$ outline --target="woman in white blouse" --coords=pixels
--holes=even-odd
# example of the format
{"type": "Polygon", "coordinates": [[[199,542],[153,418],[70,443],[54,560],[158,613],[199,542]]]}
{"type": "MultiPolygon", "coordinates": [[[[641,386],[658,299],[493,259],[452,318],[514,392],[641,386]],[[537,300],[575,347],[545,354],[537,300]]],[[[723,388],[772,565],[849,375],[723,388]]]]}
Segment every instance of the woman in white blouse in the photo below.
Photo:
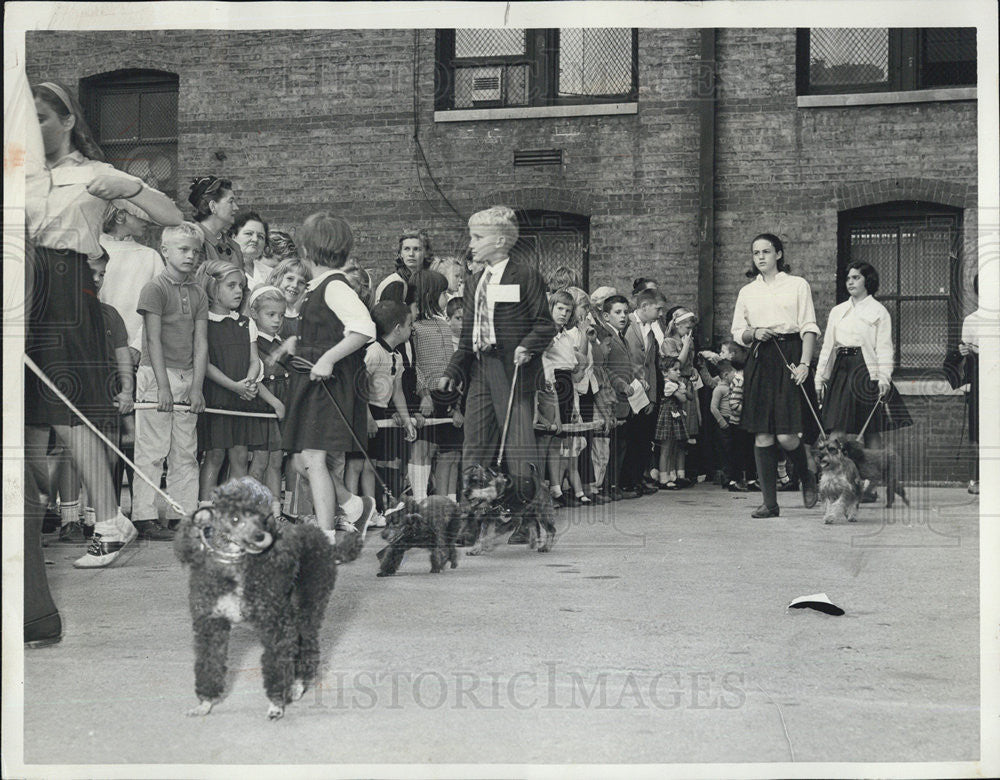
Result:
{"type": "Polygon", "coordinates": [[[754,280],[743,287],[738,294],[731,331],[735,340],[750,347],[744,373],[744,401],[741,426],[755,435],[755,459],[764,503],[751,514],[756,518],[779,516],[777,500],[777,441],[800,476],[804,504],[808,509],[817,502],[815,475],[809,468],[802,440],[813,441],[819,432],[807,407],[803,391],[811,392],[811,385],[807,384],[818,328],[809,284],[804,278],[790,275],[784,256],[783,244],[777,236],[764,233],[752,240],[752,263],[746,275],[754,280]]]}
{"type": "MultiPolygon", "coordinates": [[[[108,203],[119,199],[131,202],[160,225],[179,225],[182,214],[168,197],[107,164],[85,121],[79,103],[62,84],[46,81],[33,89],[37,123],[27,129],[33,136],[37,130],[44,155],[44,170],[39,171],[41,187],[31,189],[33,202],[27,203],[29,246],[25,254],[29,300],[25,352],[86,416],[107,411],[114,403],[107,391],[112,370],[107,349],[104,322],[88,261],[104,254],[99,239],[108,203]]],[[[25,447],[33,465],[40,465],[52,429],[59,443],[67,447],[86,487],[97,517],[88,553],[73,563],[78,569],[108,566],[137,532],[118,506],[104,445],[33,372],[25,372],[25,447]]]]}
{"type": "Polygon", "coordinates": [[[866,447],[881,447],[881,432],[913,423],[891,381],[894,363],[890,315],[884,306],[873,297],[879,286],[879,274],[869,263],[858,261],[847,267],[846,286],[849,298],[830,311],[816,374],[816,391],[823,402],[822,419],[824,428],[835,435],[858,434],[872,415],[865,433],[866,447]]]}

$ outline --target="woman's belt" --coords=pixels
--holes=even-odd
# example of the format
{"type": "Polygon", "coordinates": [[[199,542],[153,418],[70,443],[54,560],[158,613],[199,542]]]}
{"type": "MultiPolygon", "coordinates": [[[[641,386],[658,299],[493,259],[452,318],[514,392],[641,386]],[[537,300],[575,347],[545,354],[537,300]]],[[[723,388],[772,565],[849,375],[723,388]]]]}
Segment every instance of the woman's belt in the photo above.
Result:
{"type": "Polygon", "coordinates": [[[786,341],[790,341],[801,340],[801,334],[797,333],[779,333],[771,336],[769,340],[785,342],[786,341]]]}
{"type": "Polygon", "coordinates": [[[853,346],[855,347],[837,347],[837,354],[846,356],[859,354],[861,351],[861,347],[853,346]]]}

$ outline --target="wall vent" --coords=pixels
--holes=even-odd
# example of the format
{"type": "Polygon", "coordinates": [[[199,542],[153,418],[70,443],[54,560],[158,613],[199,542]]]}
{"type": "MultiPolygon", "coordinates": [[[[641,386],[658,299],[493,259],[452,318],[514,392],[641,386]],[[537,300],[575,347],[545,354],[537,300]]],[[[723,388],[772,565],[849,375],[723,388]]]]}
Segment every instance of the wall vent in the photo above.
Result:
{"type": "Polygon", "coordinates": [[[562,165],[563,161],[563,149],[542,149],[540,150],[523,150],[514,152],[514,167],[535,166],[541,166],[562,165]]]}

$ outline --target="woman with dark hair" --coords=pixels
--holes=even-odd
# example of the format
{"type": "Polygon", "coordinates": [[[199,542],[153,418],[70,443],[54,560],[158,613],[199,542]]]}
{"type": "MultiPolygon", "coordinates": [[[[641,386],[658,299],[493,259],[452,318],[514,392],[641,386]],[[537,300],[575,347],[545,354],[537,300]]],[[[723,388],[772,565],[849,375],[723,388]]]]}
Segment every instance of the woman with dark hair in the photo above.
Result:
{"type": "Polygon", "coordinates": [[[879,275],[876,269],[866,262],[852,262],[847,268],[846,287],[849,298],[830,310],[815,378],[817,395],[823,401],[822,420],[824,429],[836,435],[858,434],[874,411],[865,433],[865,444],[869,447],[881,447],[881,433],[913,423],[891,380],[894,366],[894,352],[889,311],[873,297],[879,287],[879,275]]]}
{"type": "Polygon", "coordinates": [[[205,235],[204,252],[204,260],[222,260],[232,262],[243,268],[245,264],[241,248],[229,234],[239,209],[232,187],[231,181],[213,176],[204,176],[192,180],[188,200],[194,209],[194,219],[205,235]]]}
{"type": "MultiPolygon", "coordinates": [[[[106,413],[113,403],[110,393],[112,369],[105,338],[105,326],[88,261],[100,258],[104,253],[99,240],[109,202],[119,199],[138,206],[153,221],[162,225],[179,225],[183,216],[171,200],[139,179],[121,172],[107,164],[84,119],[81,107],[65,87],[52,81],[37,85],[33,92],[48,185],[42,203],[27,204],[29,245],[26,249],[28,316],[25,352],[86,416],[106,413]]],[[[85,555],[73,563],[78,568],[107,567],[136,536],[136,529],[117,504],[110,466],[100,439],[30,370],[25,377],[26,450],[29,459],[44,458],[50,429],[69,451],[86,488],[96,516],[93,537],[85,555]]]]}
{"type": "Polygon", "coordinates": [[[383,279],[376,288],[374,298],[375,303],[385,300],[394,300],[406,303],[408,283],[412,275],[420,270],[429,268],[433,258],[431,244],[428,234],[422,229],[405,231],[399,236],[395,270],[383,279]]]}
{"type": "Polygon", "coordinates": [[[277,259],[268,257],[265,252],[269,242],[269,226],[256,211],[239,212],[235,219],[229,233],[242,252],[243,258],[243,269],[246,275],[249,290],[267,283],[269,275],[277,263],[277,259]]]}
{"type": "Polygon", "coordinates": [[[809,509],[818,499],[815,475],[809,468],[802,440],[812,441],[818,433],[802,393],[813,389],[807,382],[818,331],[809,283],[804,278],[790,275],[781,240],[773,234],[763,233],[751,241],[752,261],[746,275],[754,280],[739,290],[731,331],[735,340],[750,347],[744,373],[744,400],[741,426],[755,435],[755,458],[764,503],[751,514],[756,518],[776,517],[780,513],[777,501],[777,441],[799,473],[804,505],[809,509]]]}

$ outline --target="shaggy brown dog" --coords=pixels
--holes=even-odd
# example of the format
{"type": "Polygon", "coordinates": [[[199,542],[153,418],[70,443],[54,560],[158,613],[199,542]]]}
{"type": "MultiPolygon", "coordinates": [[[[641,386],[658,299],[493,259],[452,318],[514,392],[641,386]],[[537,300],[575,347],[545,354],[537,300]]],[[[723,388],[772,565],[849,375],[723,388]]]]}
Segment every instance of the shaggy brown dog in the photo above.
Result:
{"type": "Polygon", "coordinates": [[[224,691],[229,633],[232,624],[246,621],[254,626],[265,648],[261,662],[265,691],[271,703],[266,716],[271,720],[282,717],[286,704],[299,699],[319,671],[319,632],[335,580],[337,561],[355,559],[361,548],[361,534],[353,534],[335,547],[317,526],[277,524],[271,512],[271,492],[251,477],[244,477],[214,489],[212,506],[198,510],[179,524],[173,545],[178,558],[190,567],[189,600],[195,636],[195,691],[201,703],[187,714],[207,716],[224,691]]]}
{"type": "Polygon", "coordinates": [[[516,479],[474,463],[463,471],[463,497],[461,513],[465,523],[472,528],[478,528],[478,535],[467,555],[479,555],[490,551],[498,543],[504,542],[523,525],[527,528],[529,548],[542,552],[550,551],[556,538],[551,496],[533,467],[531,477],[516,479]]]}
{"type": "Polygon", "coordinates": [[[899,495],[908,507],[910,504],[903,486],[899,480],[900,468],[900,460],[895,451],[887,446],[880,449],[867,449],[853,437],[848,437],[841,440],[845,453],[855,464],[863,481],[867,480],[872,487],[883,483],[886,493],[886,507],[893,507],[895,495],[899,495]]]}
{"type": "Polygon", "coordinates": [[[461,530],[462,518],[456,503],[447,497],[434,495],[418,502],[408,497],[404,499],[405,507],[387,516],[387,524],[382,533],[382,538],[390,543],[376,554],[380,562],[379,577],[390,576],[396,573],[407,550],[415,548],[430,549],[431,573],[442,573],[445,562],[450,562],[452,569],[457,567],[457,557],[456,542],[461,530]]]}
{"type": "Polygon", "coordinates": [[[839,519],[856,522],[861,497],[862,485],[858,470],[854,463],[847,455],[842,441],[835,439],[828,439],[816,444],[814,452],[821,471],[819,482],[819,497],[824,503],[824,523],[831,524],[839,519]]]}

